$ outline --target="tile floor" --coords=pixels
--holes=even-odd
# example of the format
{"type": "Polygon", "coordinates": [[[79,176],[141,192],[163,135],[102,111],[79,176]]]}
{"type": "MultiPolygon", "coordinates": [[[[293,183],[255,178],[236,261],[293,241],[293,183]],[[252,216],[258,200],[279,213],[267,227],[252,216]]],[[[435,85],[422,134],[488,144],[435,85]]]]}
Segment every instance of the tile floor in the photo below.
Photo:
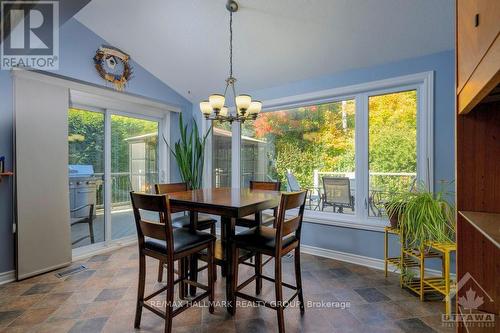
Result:
{"type": "MultiPolygon", "coordinates": [[[[130,246],[107,254],[99,255],[75,264],[83,264],[88,267],[86,271],[61,279],[50,273],[19,282],[0,286],[0,332],[134,332],[133,324],[135,307],[137,271],[137,246],[130,246]]],[[[455,332],[452,328],[442,327],[439,315],[444,311],[444,303],[437,301],[423,303],[408,292],[399,288],[397,275],[393,274],[386,280],[382,271],[314,256],[302,254],[302,272],[306,310],[305,316],[301,317],[298,308],[290,307],[285,312],[286,332],[371,332],[455,332]]],[[[209,314],[208,308],[201,306],[189,309],[173,319],[173,332],[276,332],[276,319],[274,311],[261,307],[245,307],[241,304],[234,317],[230,317],[222,306],[217,307],[214,314],[209,314]]],[[[163,320],[144,309],[140,332],[163,332],[163,320]]],[[[151,259],[147,264],[148,273],[147,293],[162,285],[155,282],[157,274],[157,262],[151,259]]],[[[293,282],[293,259],[284,258],[284,281],[293,282]]],[[[267,300],[274,298],[274,286],[264,281],[263,294],[267,300]]],[[[224,300],[224,283],[220,276],[217,282],[216,300],[224,300]]],[[[247,266],[240,266],[240,282],[249,274],[247,266]]],[[[266,274],[272,276],[273,268],[271,263],[265,267],[266,274]]],[[[253,291],[253,285],[249,285],[247,292],[253,291]]],[[[162,300],[162,293],[153,302],[162,300]]],[[[203,274],[199,279],[206,280],[203,274]]]]}

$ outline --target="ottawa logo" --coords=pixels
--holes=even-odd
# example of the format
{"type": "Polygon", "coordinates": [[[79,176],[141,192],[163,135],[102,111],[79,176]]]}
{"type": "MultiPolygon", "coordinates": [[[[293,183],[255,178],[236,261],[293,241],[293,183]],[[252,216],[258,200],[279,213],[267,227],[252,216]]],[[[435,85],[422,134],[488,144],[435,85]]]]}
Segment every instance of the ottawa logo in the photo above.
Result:
{"type": "Polygon", "coordinates": [[[473,327],[490,328],[493,333],[495,329],[495,314],[487,312],[485,309],[490,308],[494,300],[484,289],[471,274],[467,272],[460,280],[457,284],[456,290],[446,297],[448,301],[457,295],[458,313],[449,315],[442,314],[442,326],[448,326],[457,325],[461,327],[471,328],[473,327]]]}

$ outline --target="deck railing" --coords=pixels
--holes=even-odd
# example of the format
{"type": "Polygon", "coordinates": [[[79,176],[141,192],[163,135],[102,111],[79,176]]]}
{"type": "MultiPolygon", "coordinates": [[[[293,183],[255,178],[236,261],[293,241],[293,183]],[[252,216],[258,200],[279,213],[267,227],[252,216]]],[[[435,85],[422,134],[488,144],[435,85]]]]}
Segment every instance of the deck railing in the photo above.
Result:
{"type": "MultiPolygon", "coordinates": [[[[129,172],[113,172],[111,175],[111,199],[112,207],[127,206],[130,202],[130,191],[137,191],[152,192],[154,184],[158,182],[158,173],[154,172],[141,174],[132,174],[129,172]]],[[[102,208],[104,204],[104,190],[103,183],[97,188],[97,208],[102,208]]],[[[96,177],[102,178],[103,174],[95,174],[96,177]]]]}

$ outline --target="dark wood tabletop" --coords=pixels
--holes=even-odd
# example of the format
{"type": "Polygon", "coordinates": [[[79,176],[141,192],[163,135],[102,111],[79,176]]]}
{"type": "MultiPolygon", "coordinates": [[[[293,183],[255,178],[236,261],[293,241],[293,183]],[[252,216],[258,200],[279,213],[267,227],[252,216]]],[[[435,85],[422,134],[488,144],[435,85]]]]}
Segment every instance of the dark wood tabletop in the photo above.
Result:
{"type": "MultiPolygon", "coordinates": [[[[225,268],[226,276],[226,301],[232,300],[232,292],[233,275],[232,258],[233,254],[232,247],[232,240],[235,234],[235,220],[248,215],[255,214],[256,223],[261,223],[261,213],[263,210],[270,209],[277,207],[279,203],[281,192],[277,191],[271,191],[228,188],[211,188],[209,189],[202,189],[172,193],[168,195],[170,202],[171,209],[175,211],[190,211],[191,220],[191,228],[195,231],[197,220],[197,213],[203,213],[221,216],[221,235],[222,257],[220,261],[225,268]]],[[[190,261],[190,275],[192,280],[197,280],[197,260],[194,259],[190,261]]],[[[232,304],[228,303],[227,308],[228,312],[232,314],[234,313],[232,304]]],[[[196,294],[196,288],[192,286],[190,288],[191,295],[196,294]]]]}
{"type": "Polygon", "coordinates": [[[208,189],[202,189],[173,193],[169,194],[170,204],[177,209],[192,211],[217,215],[221,216],[238,218],[278,206],[281,192],[277,191],[270,191],[243,189],[226,188],[212,188],[208,189]]]}

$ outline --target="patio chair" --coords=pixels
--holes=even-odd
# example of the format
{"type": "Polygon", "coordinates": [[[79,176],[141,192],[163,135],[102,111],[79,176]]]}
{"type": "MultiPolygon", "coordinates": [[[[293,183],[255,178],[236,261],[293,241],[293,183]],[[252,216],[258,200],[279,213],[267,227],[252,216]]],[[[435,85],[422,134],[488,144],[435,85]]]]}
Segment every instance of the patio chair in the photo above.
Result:
{"type": "Polygon", "coordinates": [[[322,211],[329,206],[333,206],[333,212],[343,213],[344,208],[348,208],[354,211],[354,198],[351,194],[350,182],[349,178],[345,177],[322,177],[323,185],[322,205],[321,207],[322,211]]]}
{"type": "MultiPolygon", "coordinates": [[[[381,190],[372,190],[369,199],[369,207],[373,214],[373,216],[380,217],[384,217],[387,213],[385,208],[386,202],[387,204],[387,199],[385,199],[390,192],[385,191],[381,190]]],[[[418,178],[414,177],[410,184],[409,188],[409,192],[415,192],[417,189],[417,179],[418,178]]]]}
{"type": "Polygon", "coordinates": [[[94,210],[94,204],[87,204],[70,210],[70,213],[74,213],[82,210],[88,207],[89,213],[88,215],[81,217],[71,217],[70,226],[78,224],[88,224],[89,230],[89,236],[84,236],[72,242],[72,245],[74,245],[85,239],[90,237],[91,244],[94,244],[95,240],[93,226],[93,221],[95,217],[94,210]]]}
{"type": "MultiPolygon", "coordinates": [[[[313,210],[313,202],[317,202],[316,203],[314,207],[314,211],[320,207],[321,200],[321,196],[319,194],[319,189],[315,188],[304,188],[308,190],[307,199],[309,210],[313,210]],[[317,195],[314,194],[316,191],[317,195]]],[[[297,192],[302,191],[302,189],[296,178],[292,173],[288,172],[286,173],[287,183],[287,191],[292,192],[297,192]]]]}

